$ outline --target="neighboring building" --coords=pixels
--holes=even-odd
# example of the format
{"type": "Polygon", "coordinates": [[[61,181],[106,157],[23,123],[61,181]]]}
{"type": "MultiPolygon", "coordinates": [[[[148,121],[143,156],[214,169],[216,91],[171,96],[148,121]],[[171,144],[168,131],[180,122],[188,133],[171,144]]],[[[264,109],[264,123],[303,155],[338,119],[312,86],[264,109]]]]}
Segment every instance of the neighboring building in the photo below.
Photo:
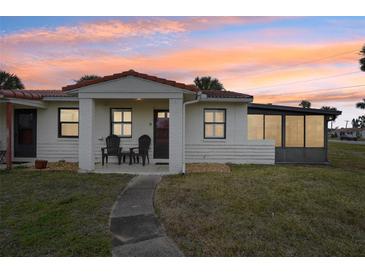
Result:
{"type": "Polygon", "coordinates": [[[365,128],[339,128],[341,129],[337,129],[333,130],[335,136],[337,136],[337,138],[348,138],[348,137],[352,138],[356,139],[354,138],[360,139],[365,138],[365,128]]]}
{"type": "Polygon", "coordinates": [[[64,87],[60,90],[26,90],[20,91],[0,90],[0,140],[4,149],[10,151],[8,161],[32,161],[37,158],[52,161],[64,160],[78,162],[81,171],[93,171],[96,163],[101,162],[101,147],[105,146],[105,137],[111,134],[120,136],[123,150],[136,146],[140,135],[147,134],[153,139],[150,154],[152,164],[161,163],[168,163],[170,173],[180,173],[185,171],[185,163],[240,163],[273,164],[277,162],[311,162],[318,163],[327,162],[327,122],[330,115],[338,115],[342,112],[269,105],[252,104],[253,96],[229,91],[200,91],[195,86],[183,84],[130,70],[125,72],[64,87]]]}

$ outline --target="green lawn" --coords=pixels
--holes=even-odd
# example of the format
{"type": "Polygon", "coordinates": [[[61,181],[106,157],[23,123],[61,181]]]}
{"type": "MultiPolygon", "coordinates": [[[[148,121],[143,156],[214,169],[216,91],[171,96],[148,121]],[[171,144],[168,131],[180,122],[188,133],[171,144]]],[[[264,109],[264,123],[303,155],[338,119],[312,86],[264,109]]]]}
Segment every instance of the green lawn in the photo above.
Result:
{"type": "Polygon", "coordinates": [[[0,256],[111,256],[111,239],[109,231],[109,216],[111,208],[118,195],[132,176],[122,175],[78,174],[73,172],[51,171],[40,172],[21,169],[16,169],[10,172],[0,170],[0,256]]]}
{"type": "Polygon", "coordinates": [[[246,165],[233,165],[231,174],[215,173],[165,177],[156,192],[156,203],[159,215],[169,234],[187,256],[365,256],[365,145],[331,143],[329,147],[331,166],[282,165],[270,166],[246,165]]]}

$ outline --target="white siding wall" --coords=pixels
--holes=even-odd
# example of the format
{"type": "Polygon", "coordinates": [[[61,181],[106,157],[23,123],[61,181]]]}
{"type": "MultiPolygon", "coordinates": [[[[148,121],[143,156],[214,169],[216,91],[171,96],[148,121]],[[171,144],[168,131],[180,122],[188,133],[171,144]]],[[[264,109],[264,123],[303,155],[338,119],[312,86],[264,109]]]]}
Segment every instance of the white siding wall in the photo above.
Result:
{"type": "Polygon", "coordinates": [[[0,103],[0,150],[5,150],[6,148],[7,141],[6,138],[6,104],[0,103]]]}
{"type": "Polygon", "coordinates": [[[237,103],[207,103],[201,102],[196,104],[188,105],[186,111],[186,124],[185,157],[187,163],[211,162],[218,163],[245,163],[268,164],[274,164],[275,158],[275,151],[274,142],[270,140],[252,141],[247,141],[247,104],[237,103]],[[215,140],[209,139],[204,139],[204,108],[222,108],[226,109],[226,139],[223,140],[219,139],[215,140]]]}
{"type": "MultiPolygon", "coordinates": [[[[247,141],[247,104],[231,103],[201,103],[186,106],[185,156],[187,163],[202,162],[217,162],[274,164],[275,150],[273,141],[247,141]],[[203,132],[203,114],[204,108],[226,108],[226,140],[205,140],[203,132]]],[[[152,141],[150,157],[153,163],[153,113],[155,109],[163,110],[169,108],[169,102],[166,98],[157,100],[95,100],[95,152],[95,162],[101,162],[101,147],[105,146],[105,137],[110,134],[110,108],[132,108],[132,138],[121,138],[121,145],[125,150],[138,145],[138,137],[144,134],[150,135],[152,141]]],[[[47,109],[37,109],[37,158],[52,161],[64,160],[78,162],[78,138],[58,138],[58,107],[78,107],[78,102],[48,102],[47,109]]],[[[5,105],[0,103],[0,138],[2,145],[6,145],[5,105]]],[[[117,161],[112,156],[111,162],[117,161]]]]}
{"type": "MultiPolygon", "coordinates": [[[[44,159],[50,161],[67,160],[65,161],[78,162],[78,138],[58,138],[58,108],[65,107],[78,107],[78,102],[48,102],[48,105],[46,109],[37,109],[37,159],[44,159]]],[[[21,160],[16,158],[15,158],[15,160],[21,160]]]]}

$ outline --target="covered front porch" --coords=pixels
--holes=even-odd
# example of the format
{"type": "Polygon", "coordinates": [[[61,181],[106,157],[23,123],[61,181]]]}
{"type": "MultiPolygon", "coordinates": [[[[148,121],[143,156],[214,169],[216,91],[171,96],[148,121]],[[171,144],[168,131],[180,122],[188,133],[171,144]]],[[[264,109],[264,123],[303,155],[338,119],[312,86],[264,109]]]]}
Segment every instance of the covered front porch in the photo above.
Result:
{"type": "Polygon", "coordinates": [[[108,98],[96,99],[98,98],[80,98],[79,101],[79,167],[81,172],[114,173],[147,174],[170,174],[182,172],[182,131],[182,118],[183,98],[178,98],[159,99],[143,98],[128,98],[124,99],[116,98],[112,100],[108,98]],[[150,148],[148,153],[149,159],[144,166],[140,163],[130,162],[129,156],[125,155],[125,161],[118,165],[118,157],[109,157],[109,162],[102,165],[102,156],[101,151],[103,147],[106,147],[106,137],[112,134],[117,135],[120,139],[120,146],[122,153],[126,154],[134,147],[138,147],[138,140],[143,135],[149,136],[151,140],[150,148]]]}
{"type": "MultiPolygon", "coordinates": [[[[148,135],[151,140],[151,147],[149,151],[150,165],[155,164],[168,163],[168,171],[172,173],[183,173],[183,114],[184,100],[195,99],[196,93],[191,91],[142,78],[134,72],[130,71],[111,80],[107,78],[95,84],[89,85],[71,86],[64,88],[68,93],[77,95],[79,102],[79,133],[78,156],[79,168],[81,172],[103,171],[109,168],[94,165],[101,162],[101,148],[106,146],[105,138],[112,134],[119,136],[122,150],[128,152],[131,147],[137,147],[139,136],[148,135]],[[167,123],[167,127],[160,126],[167,123]]],[[[137,167],[133,165],[124,165],[110,167],[109,170],[126,170],[154,169],[148,165],[137,167]]],[[[165,165],[164,167],[155,167],[156,170],[167,169],[165,165]]]]}

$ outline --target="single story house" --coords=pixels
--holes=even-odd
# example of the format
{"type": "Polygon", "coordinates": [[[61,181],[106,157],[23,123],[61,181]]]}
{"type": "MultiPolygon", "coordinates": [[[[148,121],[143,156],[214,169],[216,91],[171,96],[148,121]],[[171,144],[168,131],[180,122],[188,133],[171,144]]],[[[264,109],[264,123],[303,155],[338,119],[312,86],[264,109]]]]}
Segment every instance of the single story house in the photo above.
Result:
{"type": "Polygon", "coordinates": [[[341,128],[333,130],[332,134],[336,136],[340,139],[342,137],[362,138],[365,138],[365,128],[341,128]]]}
{"type": "Polygon", "coordinates": [[[304,163],[327,163],[327,123],[329,115],[339,115],[341,112],[253,103],[253,96],[232,91],[200,90],[193,85],[189,85],[129,70],[124,72],[63,87],[62,90],[0,90],[0,150],[7,151],[6,163],[10,166],[12,161],[33,161],[37,159],[52,161],[64,160],[78,162],[80,171],[93,171],[101,167],[101,148],[105,146],[105,138],[112,133],[120,137],[122,150],[136,146],[141,135],[148,135],[152,139],[150,153],[151,165],[167,164],[169,173],[184,173],[186,163],[230,163],[245,164],[304,163]]]}

